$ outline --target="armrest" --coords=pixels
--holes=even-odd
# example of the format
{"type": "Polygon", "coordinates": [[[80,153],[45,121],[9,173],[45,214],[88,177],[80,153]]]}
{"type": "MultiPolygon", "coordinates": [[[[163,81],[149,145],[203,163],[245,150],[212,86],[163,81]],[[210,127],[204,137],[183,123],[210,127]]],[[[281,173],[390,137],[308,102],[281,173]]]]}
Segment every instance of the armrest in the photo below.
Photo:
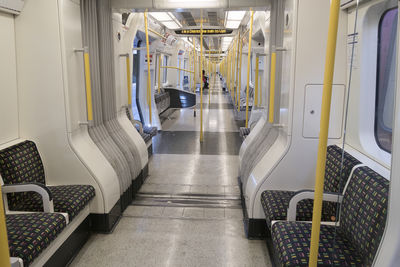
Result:
{"type": "Polygon", "coordinates": [[[3,185],[2,188],[2,192],[6,194],[8,193],[29,192],[35,192],[40,194],[42,198],[43,204],[44,212],[54,212],[53,199],[51,192],[45,185],[38,183],[26,183],[22,184],[13,184],[3,185]]]}
{"type": "MultiPolygon", "coordinates": [[[[298,191],[291,199],[289,203],[289,205],[287,213],[287,221],[296,221],[297,207],[298,202],[299,202],[306,199],[314,199],[314,191],[312,190],[301,190],[303,191],[298,191]]],[[[323,196],[323,201],[341,203],[343,199],[343,195],[339,193],[324,193],[323,196]]]]}
{"type": "Polygon", "coordinates": [[[143,125],[140,121],[133,119],[132,122],[135,126],[136,123],[139,127],[139,130],[140,134],[143,134],[143,125]]]}
{"type": "Polygon", "coordinates": [[[23,267],[23,262],[21,258],[17,257],[10,257],[10,266],[13,267],[23,267]]]}

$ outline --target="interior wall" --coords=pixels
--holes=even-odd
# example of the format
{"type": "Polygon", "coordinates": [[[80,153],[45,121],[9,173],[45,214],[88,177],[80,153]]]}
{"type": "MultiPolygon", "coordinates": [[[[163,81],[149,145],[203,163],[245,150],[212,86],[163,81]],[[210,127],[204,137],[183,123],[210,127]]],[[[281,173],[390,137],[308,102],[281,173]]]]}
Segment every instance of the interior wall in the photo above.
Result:
{"type": "Polygon", "coordinates": [[[0,79],[1,83],[0,98],[0,123],[1,127],[0,132],[0,145],[11,141],[19,137],[18,114],[18,98],[17,87],[16,64],[15,39],[14,22],[14,17],[13,15],[0,12],[0,59],[1,57],[0,66],[0,79]]]}

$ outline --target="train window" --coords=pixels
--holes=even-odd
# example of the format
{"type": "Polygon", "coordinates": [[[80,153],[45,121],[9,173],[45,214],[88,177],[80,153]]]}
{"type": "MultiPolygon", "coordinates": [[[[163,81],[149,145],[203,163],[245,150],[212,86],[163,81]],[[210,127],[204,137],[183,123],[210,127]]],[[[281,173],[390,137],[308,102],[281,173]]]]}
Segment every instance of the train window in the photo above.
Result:
{"type": "Polygon", "coordinates": [[[378,146],[382,149],[390,153],[392,144],[392,125],[394,101],[394,94],[396,83],[395,63],[396,47],[396,41],[398,9],[397,8],[389,10],[382,15],[379,26],[378,47],[377,79],[376,92],[375,121],[375,136],[378,146]]]}
{"type": "MultiPolygon", "coordinates": [[[[162,82],[165,83],[167,82],[167,68],[163,68],[163,78],[162,82]]],[[[168,56],[166,55],[164,55],[163,60],[163,65],[161,66],[168,66],[168,56]]]]}

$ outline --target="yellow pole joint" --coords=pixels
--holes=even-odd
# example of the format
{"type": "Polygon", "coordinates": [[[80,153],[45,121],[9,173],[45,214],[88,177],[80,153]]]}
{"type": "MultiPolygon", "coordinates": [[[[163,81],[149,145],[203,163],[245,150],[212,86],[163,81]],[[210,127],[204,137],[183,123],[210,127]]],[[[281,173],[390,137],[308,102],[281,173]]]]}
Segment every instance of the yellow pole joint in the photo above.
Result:
{"type": "Polygon", "coordinates": [[[271,65],[270,84],[270,88],[269,107],[269,111],[268,116],[269,114],[269,120],[268,118],[269,123],[273,123],[274,121],[274,112],[275,106],[274,108],[275,98],[275,90],[276,70],[276,52],[272,52],[274,53],[271,53],[271,65]]]}
{"type": "Polygon", "coordinates": [[[317,267],[321,218],[322,202],[325,170],[327,147],[329,125],[333,78],[337,37],[338,25],[340,6],[340,0],[331,0],[329,20],[329,25],[327,46],[326,55],[325,67],[321,113],[320,128],[319,141],[317,162],[316,171],[314,200],[312,226],[309,263],[310,267],[317,267]]]}
{"type": "Polygon", "coordinates": [[[144,13],[145,30],[146,40],[147,60],[147,100],[149,108],[149,119],[151,125],[152,123],[152,115],[151,96],[151,82],[150,63],[149,39],[148,32],[148,22],[147,9],[144,13]]]}
{"type": "Polygon", "coordinates": [[[246,119],[245,126],[247,129],[248,125],[248,121],[249,101],[249,95],[250,77],[250,73],[251,55],[251,49],[252,37],[253,19],[254,11],[251,11],[250,25],[248,47],[248,55],[247,74],[247,79],[246,98],[246,119]]]}

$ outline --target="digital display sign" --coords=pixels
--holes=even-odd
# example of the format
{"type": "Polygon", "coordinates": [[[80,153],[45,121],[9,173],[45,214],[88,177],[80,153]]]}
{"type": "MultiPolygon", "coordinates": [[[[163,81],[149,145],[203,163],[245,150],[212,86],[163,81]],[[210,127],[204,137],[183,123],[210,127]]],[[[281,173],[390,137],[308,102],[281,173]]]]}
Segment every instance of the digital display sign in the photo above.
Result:
{"type": "MultiPolygon", "coordinates": [[[[231,29],[203,29],[203,35],[215,35],[226,34],[230,34],[234,31],[231,29]]],[[[201,29],[181,29],[179,30],[175,30],[175,33],[181,35],[200,35],[201,33],[201,29]]]]}

